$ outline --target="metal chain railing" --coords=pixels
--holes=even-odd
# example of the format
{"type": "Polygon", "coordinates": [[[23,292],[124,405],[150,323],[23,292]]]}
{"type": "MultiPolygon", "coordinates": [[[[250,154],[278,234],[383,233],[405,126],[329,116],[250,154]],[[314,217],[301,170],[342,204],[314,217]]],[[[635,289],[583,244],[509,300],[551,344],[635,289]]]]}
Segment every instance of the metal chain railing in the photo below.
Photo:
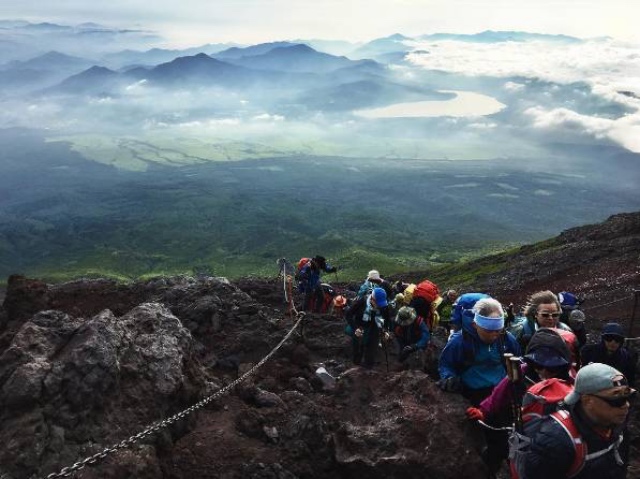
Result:
{"type": "Polygon", "coordinates": [[[588,307],[580,308],[582,311],[586,311],[599,308],[613,304],[631,299],[635,298],[632,294],[631,296],[627,296],[620,299],[609,302],[608,303],[600,304],[588,307]]]}
{"type": "Polygon", "coordinates": [[[91,465],[103,459],[113,452],[129,447],[138,441],[153,434],[161,429],[170,425],[181,419],[227,393],[254,373],[280,349],[287,340],[288,340],[304,318],[304,313],[297,313],[297,320],[291,329],[279,343],[264,357],[243,375],[206,398],[186,409],[166,419],[157,422],[149,426],[142,431],[120,442],[78,462],[68,467],[63,468],[58,472],[47,475],[45,479],[50,479],[68,477],[72,474],[82,469],[87,465],[91,465]]]}

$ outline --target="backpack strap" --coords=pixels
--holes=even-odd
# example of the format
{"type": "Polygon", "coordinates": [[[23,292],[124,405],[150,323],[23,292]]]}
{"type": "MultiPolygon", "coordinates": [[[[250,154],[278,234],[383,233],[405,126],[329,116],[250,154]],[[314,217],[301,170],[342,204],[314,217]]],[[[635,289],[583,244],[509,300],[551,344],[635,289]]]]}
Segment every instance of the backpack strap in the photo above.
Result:
{"type": "Polygon", "coordinates": [[[560,410],[551,414],[551,418],[555,420],[560,425],[570,438],[575,452],[572,464],[566,476],[570,478],[578,474],[584,466],[587,455],[586,446],[583,442],[581,435],[571,417],[569,411],[565,410],[560,410]]]}
{"type": "Polygon", "coordinates": [[[604,449],[587,454],[587,446],[583,442],[580,434],[569,412],[565,410],[558,410],[550,416],[560,424],[570,437],[574,446],[575,452],[574,459],[571,468],[569,469],[567,477],[571,478],[576,476],[584,467],[586,462],[600,457],[612,451],[617,464],[622,466],[624,462],[621,457],[619,452],[619,448],[625,437],[621,433],[617,440],[604,449]]]}

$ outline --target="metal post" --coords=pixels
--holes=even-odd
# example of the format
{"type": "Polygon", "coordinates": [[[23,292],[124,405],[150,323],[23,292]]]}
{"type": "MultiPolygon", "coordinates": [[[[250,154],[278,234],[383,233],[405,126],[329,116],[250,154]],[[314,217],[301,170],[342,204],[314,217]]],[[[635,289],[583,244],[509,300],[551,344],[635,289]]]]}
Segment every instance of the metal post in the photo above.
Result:
{"type": "Polygon", "coordinates": [[[638,300],[640,296],[640,290],[634,290],[634,302],[628,333],[628,337],[632,337],[633,328],[635,320],[636,312],[638,304],[638,300]]]}

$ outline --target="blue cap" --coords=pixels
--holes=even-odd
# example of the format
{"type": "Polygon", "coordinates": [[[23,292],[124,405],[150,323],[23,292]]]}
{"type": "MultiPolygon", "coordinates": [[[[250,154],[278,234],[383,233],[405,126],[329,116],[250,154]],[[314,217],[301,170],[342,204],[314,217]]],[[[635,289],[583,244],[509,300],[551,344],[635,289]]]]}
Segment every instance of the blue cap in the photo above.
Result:
{"type": "Polygon", "coordinates": [[[386,291],[382,288],[377,287],[373,289],[373,297],[378,307],[386,307],[388,304],[386,291]]]}

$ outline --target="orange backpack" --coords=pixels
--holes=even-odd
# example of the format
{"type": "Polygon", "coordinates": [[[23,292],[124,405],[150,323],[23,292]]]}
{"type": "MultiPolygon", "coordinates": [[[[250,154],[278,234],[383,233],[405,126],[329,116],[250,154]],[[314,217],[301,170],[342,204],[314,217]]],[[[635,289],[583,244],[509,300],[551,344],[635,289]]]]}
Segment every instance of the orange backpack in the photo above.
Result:
{"type": "Polygon", "coordinates": [[[414,298],[419,297],[423,298],[430,303],[434,302],[438,298],[440,294],[438,287],[436,284],[428,280],[424,280],[416,285],[413,295],[414,298]]]}

